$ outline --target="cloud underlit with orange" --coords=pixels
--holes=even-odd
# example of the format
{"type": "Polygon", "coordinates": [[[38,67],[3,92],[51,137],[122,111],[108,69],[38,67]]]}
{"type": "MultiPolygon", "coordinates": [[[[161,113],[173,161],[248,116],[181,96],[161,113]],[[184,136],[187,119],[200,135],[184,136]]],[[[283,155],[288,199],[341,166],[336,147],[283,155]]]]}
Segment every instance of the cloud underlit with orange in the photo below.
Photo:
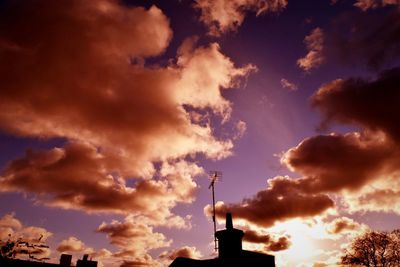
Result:
{"type": "Polygon", "coordinates": [[[21,7],[16,3],[10,5],[0,20],[14,27],[1,30],[1,72],[5,74],[1,82],[1,105],[0,127],[7,132],[22,136],[45,138],[65,138],[69,142],[64,146],[45,151],[30,151],[23,158],[10,162],[1,179],[2,191],[17,191],[34,193],[38,201],[65,208],[76,208],[91,211],[102,211],[144,213],[163,221],[171,215],[169,210],[178,202],[189,202],[197,185],[192,179],[203,171],[193,163],[182,161],[188,155],[202,154],[213,159],[223,158],[231,154],[232,140],[215,137],[210,123],[193,120],[192,109],[205,115],[209,112],[216,114],[224,121],[228,120],[232,104],[221,95],[221,89],[237,86],[240,78],[248,75],[256,67],[249,65],[238,69],[230,59],[222,54],[217,43],[197,48],[194,37],[185,41],[177,52],[177,57],[165,66],[144,64],[146,57],[159,55],[166,49],[172,36],[168,18],[155,5],[148,9],[125,6],[118,1],[102,0],[86,2],[74,1],[66,5],[60,1],[36,1],[21,7]],[[127,186],[125,181],[133,177],[138,179],[134,187],[127,186]],[[154,162],[163,162],[162,170],[155,170],[154,162]],[[151,180],[154,175],[164,176],[162,180],[151,180]],[[12,23],[23,17],[22,23],[12,23]],[[52,27],[44,26],[51,21],[52,27]]]}
{"type": "Polygon", "coordinates": [[[124,222],[120,222],[115,220],[108,224],[103,222],[97,229],[97,232],[108,234],[107,236],[112,244],[121,249],[112,256],[122,259],[125,263],[131,263],[136,262],[137,265],[153,265],[157,264],[147,252],[150,250],[158,248],[167,247],[171,244],[172,240],[168,240],[162,233],[154,232],[152,227],[146,224],[147,223],[136,222],[133,217],[129,216],[125,218],[124,222]]]}

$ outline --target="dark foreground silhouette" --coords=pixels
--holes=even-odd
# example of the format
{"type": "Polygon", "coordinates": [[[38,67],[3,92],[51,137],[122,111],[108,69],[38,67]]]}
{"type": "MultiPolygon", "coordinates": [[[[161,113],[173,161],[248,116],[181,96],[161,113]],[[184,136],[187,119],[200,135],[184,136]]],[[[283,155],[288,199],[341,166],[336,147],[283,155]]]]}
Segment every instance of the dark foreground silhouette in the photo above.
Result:
{"type": "MultiPolygon", "coordinates": [[[[0,256],[0,266],[3,267],[53,267],[68,266],[72,266],[71,263],[72,256],[67,254],[62,254],[60,258],[60,262],[59,264],[34,261],[23,260],[17,259],[1,258],[0,256]]],[[[88,255],[85,254],[83,258],[84,259],[78,259],[76,265],[76,267],[97,267],[97,261],[88,260],[88,255]]]]}
{"type": "Polygon", "coordinates": [[[232,215],[229,213],[226,214],[226,230],[216,231],[216,237],[218,241],[218,257],[213,259],[201,260],[196,260],[187,258],[179,257],[174,260],[169,267],[242,267],[275,267],[275,260],[274,256],[261,253],[244,250],[242,248],[242,239],[244,235],[244,231],[234,228],[233,229],[232,215]]]}

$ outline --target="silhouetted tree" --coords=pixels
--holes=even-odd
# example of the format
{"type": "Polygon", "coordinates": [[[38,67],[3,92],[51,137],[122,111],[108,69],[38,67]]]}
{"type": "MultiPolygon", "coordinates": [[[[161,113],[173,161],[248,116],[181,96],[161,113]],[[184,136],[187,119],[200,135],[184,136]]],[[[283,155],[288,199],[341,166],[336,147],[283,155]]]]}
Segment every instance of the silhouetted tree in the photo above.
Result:
{"type": "Polygon", "coordinates": [[[24,241],[21,237],[16,240],[12,240],[11,236],[10,234],[7,241],[3,242],[2,243],[0,239],[0,258],[14,258],[18,255],[27,254],[31,260],[37,260],[41,261],[49,258],[37,258],[33,255],[42,253],[45,249],[49,248],[47,245],[39,243],[43,235],[37,240],[33,240],[33,242],[24,241]]]}
{"type": "Polygon", "coordinates": [[[396,230],[390,233],[388,232],[383,232],[373,231],[365,233],[361,236],[357,237],[352,243],[349,249],[345,251],[345,255],[341,259],[342,265],[349,266],[383,267],[389,267],[400,266],[400,230],[396,230]]]}

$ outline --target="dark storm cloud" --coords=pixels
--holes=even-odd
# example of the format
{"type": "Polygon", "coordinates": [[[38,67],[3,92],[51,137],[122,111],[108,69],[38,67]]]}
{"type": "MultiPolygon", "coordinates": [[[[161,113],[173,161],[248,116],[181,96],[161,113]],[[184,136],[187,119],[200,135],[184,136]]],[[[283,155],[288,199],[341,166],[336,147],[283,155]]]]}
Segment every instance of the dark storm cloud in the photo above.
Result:
{"type": "Polygon", "coordinates": [[[400,53],[400,10],[393,9],[388,11],[376,14],[362,13],[346,13],[334,21],[331,32],[328,35],[326,41],[327,46],[326,51],[331,58],[338,57],[343,63],[354,64],[364,64],[373,69],[379,69],[395,62],[399,59],[400,53]]]}
{"type": "Polygon", "coordinates": [[[384,132],[397,141],[400,141],[400,125],[399,121],[400,107],[398,103],[400,102],[400,68],[393,68],[382,72],[376,80],[370,80],[359,78],[353,78],[342,80],[335,80],[324,85],[312,96],[311,100],[313,106],[319,109],[324,116],[326,122],[335,122],[353,124],[357,124],[371,130],[379,130],[384,132]]]}
{"type": "Polygon", "coordinates": [[[308,51],[307,55],[298,60],[298,65],[302,68],[307,71],[320,66],[323,62],[343,64],[353,66],[366,66],[370,69],[375,70],[380,70],[394,65],[400,58],[400,10],[394,8],[377,13],[367,13],[356,11],[347,12],[340,15],[334,19],[330,25],[321,29],[317,28],[305,37],[304,41],[307,47],[308,51]]]}

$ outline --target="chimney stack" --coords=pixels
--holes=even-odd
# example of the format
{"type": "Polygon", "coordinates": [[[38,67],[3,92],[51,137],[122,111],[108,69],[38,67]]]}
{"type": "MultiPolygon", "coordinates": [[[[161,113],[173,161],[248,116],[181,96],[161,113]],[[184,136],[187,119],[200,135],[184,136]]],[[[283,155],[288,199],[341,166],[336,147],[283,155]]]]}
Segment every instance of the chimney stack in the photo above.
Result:
{"type": "Polygon", "coordinates": [[[216,236],[218,240],[219,259],[225,261],[233,260],[241,255],[242,251],[242,240],[244,233],[242,230],[236,229],[233,227],[232,214],[227,212],[226,217],[226,230],[221,230],[216,232],[216,236]]]}
{"type": "Polygon", "coordinates": [[[233,227],[232,214],[230,213],[226,213],[226,229],[231,230],[229,229],[233,229],[233,227]]]}

